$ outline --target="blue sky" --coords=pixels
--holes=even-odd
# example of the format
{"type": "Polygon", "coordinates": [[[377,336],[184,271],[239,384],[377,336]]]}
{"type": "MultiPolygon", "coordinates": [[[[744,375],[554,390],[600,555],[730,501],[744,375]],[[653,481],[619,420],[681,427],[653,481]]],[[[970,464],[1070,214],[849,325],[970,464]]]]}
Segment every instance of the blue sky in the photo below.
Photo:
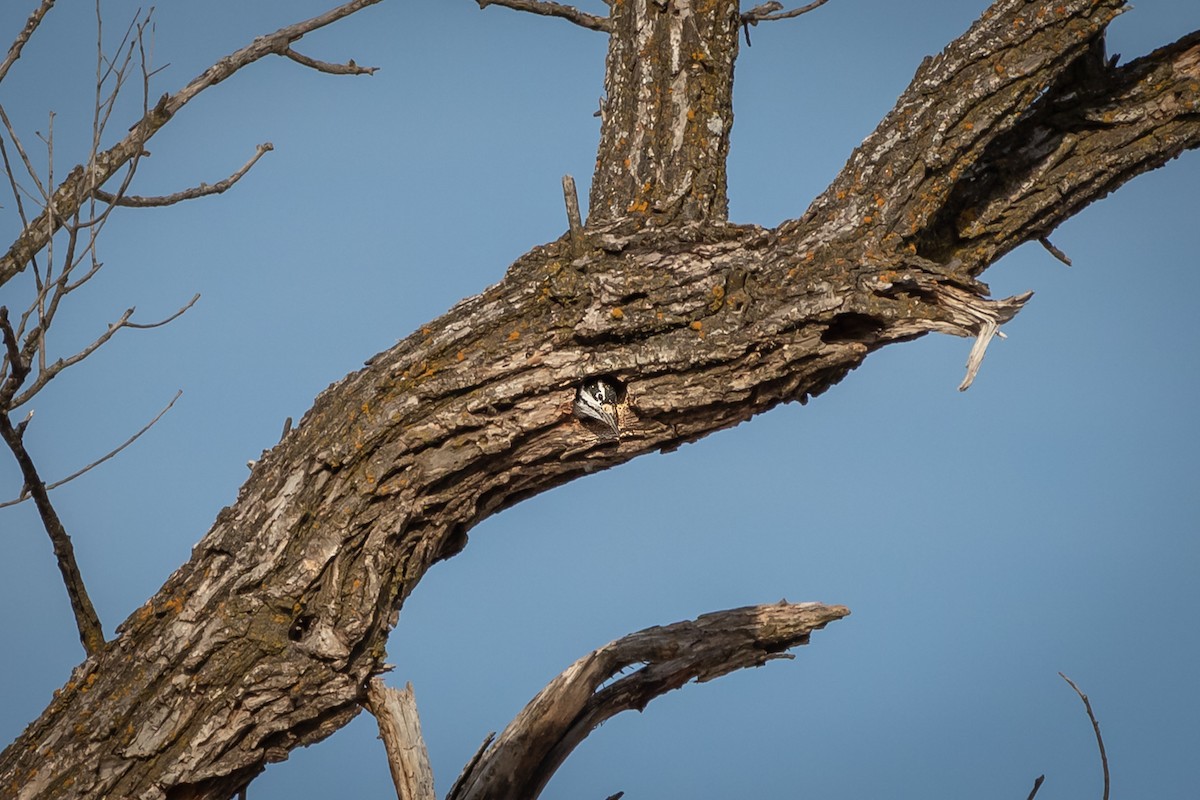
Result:
{"type": "MultiPolygon", "coordinates": [[[[544,797],[628,797],[1022,797],[1044,772],[1043,798],[1099,797],[1100,773],[1090,726],[1060,669],[1089,692],[1104,730],[1117,795],[1194,798],[1200,614],[1200,424],[1194,411],[1200,335],[1189,290],[1198,264],[1197,154],[1190,153],[1083,212],[1052,237],[1076,264],[1067,269],[1037,246],[1022,247],[985,274],[995,294],[1037,293],[991,349],[973,389],[957,393],[970,341],[936,336],[879,351],[837,387],[803,407],[790,405],[671,454],[645,457],[530,500],[475,528],[465,553],[432,569],[406,606],[388,646],[396,684],[413,681],[441,795],[488,731],[502,728],[540,687],[578,656],[627,632],[733,606],[786,599],[848,604],[854,615],[817,634],[796,658],[682,690],[607,723],[567,761],[544,797]]],[[[598,131],[605,37],[562,22],[459,0],[406,0],[371,9],[301,43],[304,54],[382,67],[373,78],[320,76],[279,58],[260,63],[204,94],[154,139],[133,190],[154,195],[225,177],[267,140],[277,148],[228,194],[171,208],[118,213],[100,244],[106,270],[62,312],[53,346],[60,355],[91,339],[130,304],[147,320],[165,316],[199,291],[198,306],[167,329],[123,335],[39,396],[28,440],[45,476],[63,476],[127,438],[183,388],[185,396],[156,428],[116,460],[55,493],[108,633],[179,566],[247,475],[246,462],[277,441],[285,416],[300,417],[320,390],[463,298],[497,281],[513,258],[565,230],[559,177],[572,172],[585,199],[598,131]]],[[[759,26],[738,59],[729,189],[733,220],[771,224],[799,215],[891,106],[921,60],[967,28],[985,2],[834,0],[802,19],[759,26]]],[[[0,740],[11,741],[42,709],[82,656],[49,545],[30,507],[0,509],[0,740]]],[[[66,174],[87,138],[96,29],[88,3],[55,8],[1,89],[0,100],[31,148],[55,111],[56,174],[66,174]]],[[[158,7],[153,96],[172,90],[256,35],[324,10],[326,2],[219,2],[158,7]]],[[[255,799],[388,796],[391,784],[372,720],[364,715],[329,740],[269,769],[252,787],[255,799]]],[[[1200,6],[1175,0],[1145,0],[1113,24],[1108,49],[1130,59],[1200,26],[1200,6]]],[[[136,6],[105,2],[106,33],[115,42],[136,6]]],[[[11,37],[33,2],[3,7],[0,22],[11,37]]],[[[0,458],[5,499],[21,488],[12,459],[0,458]]],[[[133,94],[111,125],[116,137],[137,117],[133,94]]],[[[12,283],[0,301],[20,308],[26,287],[12,283]]],[[[16,218],[6,197],[0,221],[7,242],[16,218]]]]}

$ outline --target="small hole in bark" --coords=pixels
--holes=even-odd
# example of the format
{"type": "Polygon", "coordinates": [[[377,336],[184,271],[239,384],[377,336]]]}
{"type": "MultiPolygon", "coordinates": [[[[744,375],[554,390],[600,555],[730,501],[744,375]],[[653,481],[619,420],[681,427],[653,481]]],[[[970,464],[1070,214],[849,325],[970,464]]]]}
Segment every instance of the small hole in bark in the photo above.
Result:
{"type": "Polygon", "coordinates": [[[876,335],[883,327],[879,321],[870,316],[853,312],[847,312],[834,317],[821,337],[823,342],[829,343],[846,342],[867,342],[874,341],[876,335]]]}
{"type": "Polygon", "coordinates": [[[292,641],[299,641],[308,633],[316,619],[315,615],[307,614],[303,614],[296,617],[289,628],[288,633],[288,638],[292,641]]]}

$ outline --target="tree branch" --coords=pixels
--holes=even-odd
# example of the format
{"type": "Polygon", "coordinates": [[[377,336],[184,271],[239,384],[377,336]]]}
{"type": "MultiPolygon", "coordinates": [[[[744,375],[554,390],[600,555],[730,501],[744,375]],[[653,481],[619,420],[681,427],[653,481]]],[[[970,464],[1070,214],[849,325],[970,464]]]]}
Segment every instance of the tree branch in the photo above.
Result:
{"type": "Polygon", "coordinates": [[[411,682],[402,691],[389,687],[377,676],[369,682],[367,689],[367,707],[377,720],[381,738],[384,743],[390,769],[398,800],[435,800],[433,776],[425,743],[421,731],[420,723],[411,682]]]}
{"type": "Polygon", "coordinates": [[[175,94],[165,94],[130,130],[129,134],[112,147],[96,156],[87,169],[78,164],[54,191],[48,203],[48,209],[26,227],[0,259],[0,286],[25,269],[31,258],[45,247],[64,219],[69,218],[86,198],[103,185],[121,168],[143,152],[146,142],[191,100],[206,89],[219,83],[244,67],[268,55],[283,54],[296,41],[305,35],[377,3],[381,0],[353,0],[324,13],[257,38],[254,42],[216,62],[175,94]]]}
{"type": "Polygon", "coordinates": [[[265,154],[274,149],[272,143],[268,142],[257,146],[256,151],[252,158],[230,176],[214,184],[201,183],[199,186],[180,191],[167,196],[149,197],[114,195],[97,188],[93,193],[96,198],[111,205],[127,207],[159,207],[171,205],[184,201],[223,193],[239,181],[257,162],[265,154]]]}
{"type": "Polygon", "coordinates": [[[814,10],[825,4],[829,0],[815,0],[803,6],[786,11],[782,10],[784,6],[776,0],[754,7],[741,15],[743,22],[753,25],[763,21],[773,21],[794,18],[814,10]]]}
{"type": "Polygon", "coordinates": [[[378,71],[378,67],[359,67],[353,59],[344,64],[338,64],[316,60],[297,52],[289,47],[283,50],[281,54],[297,63],[323,73],[338,75],[372,75],[378,71]]]}
{"type": "Polygon", "coordinates": [[[12,65],[19,59],[24,46],[39,26],[45,16],[54,4],[55,0],[43,0],[38,8],[32,12],[25,25],[12,44],[4,60],[0,65],[0,82],[3,81],[12,65]]]}
{"type": "Polygon", "coordinates": [[[703,615],[695,620],[644,630],[619,639],[578,660],[540,692],[509,725],[447,800],[530,800],[536,798],[562,762],[591,731],[619,712],[632,709],[642,710],[653,699],[694,680],[704,682],[743,668],[760,666],[772,659],[793,657],[786,650],[808,643],[811,632],[849,614],[846,608],[815,603],[753,606],[703,615]]]}
{"type": "MultiPolygon", "coordinates": [[[[105,645],[102,627],[85,587],[75,556],[71,540],[49,498],[48,493],[23,442],[23,426],[14,426],[7,411],[0,411],[0,434],[16,459],[28,492],[33,498],[44,527],[51,541],[59,569],[64,581],[83,647],[89,657],[97,656],[105,645]]],[[[4,333],[6,344],[12,341],[11,329],[4,317],[4,333]]]]}
{"type": "MultiPolygon", "coordinates": [[[[173,406],[182,394],[182,390],[179,390],[168,404],[150,421],[120,445],[73,473],[57,481],[46,485],[45,490],[49,492],[78,478],[112,458],[131,445],[159,421],[173,406]]],[[[0,503],[0,508],[10,507],[22,503],[30,497],[27,485],[17,498],[0,503]]]]}
{"type": "Polygon", "coordinates": [[[1103,775],[1103,791],[1102,800],[1109,800],[1110,788],[1110,778],[1108,762],[1105,747],[1098,723],[1091,706],[1089,699],[1071,679],[1061,672],[1058,674],[1064,679],[1078,695],[1084,704],[1086,711],[1093,728],[1097,743],[1100,756],[1103,775]]]}
{"type": "Polygon", "coordinates": [[[490,5],[497,5],[521,11],[547,16],[560,17],[580,26],[593,30],[607,32],[611,29],[608,19],[583,12],[574,7],[549,0],[476,0],[481,10],[490,5]]]}

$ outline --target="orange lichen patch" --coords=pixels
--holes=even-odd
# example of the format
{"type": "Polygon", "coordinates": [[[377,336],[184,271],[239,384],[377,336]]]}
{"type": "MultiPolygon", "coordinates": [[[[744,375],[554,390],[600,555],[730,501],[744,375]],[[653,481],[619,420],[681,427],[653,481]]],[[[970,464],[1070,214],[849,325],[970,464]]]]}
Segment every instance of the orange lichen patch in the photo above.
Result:
{"type": "Polygon", "coordinates": [[[886,270],[878,276],[878,281],[885,283],[892,283],[899,277],[899,273],[895,270],[886,270]]]}
{"type": "Polygon", "coordinates": [[[698,320],[690,323],[689,327],[693,330],[697,332],[699,336],[703,339],[705,335],[705,331],[703,329],[703,323],[698,320]]]}
{"type": "Polygon", "coordinates": [[[370,409],[368,402],[363,402],[361,406],[361,410],[363,414],[370,414],[370,409]]]}
{"type": "Polygon", "coordinates": [[[717,284],[712,287],[711,291],[714,298],[718,300],[723,299],[725,295],[725,287],[721,284],[717,284]]]}
{"type": "Polygon", "coordinates": [[[1006,70],[1005,66],[1001,63],[997,62],[994,67],[995,72],[999,75],[1003,75],[1006,74],[1006,70]]]}
{"type": "Polygon", "coordinates": [[[790,280],[794,278],[798,270],[798,268],[794,266],[790,268],[786,274],[786,278],[790,280]]]}
{"type": "Polygon", "coordinates": [[[695,110],[690,107],[687,111],[687,119],[692,122],[695,118],[695,110]]]}
{"type": "Polygon", "coordinates": [[[465,360],[465,355],[464,351],[460,350],[456,353],[456,361],[461,362],[465,360]]]}
{"type": "Polygon", "coordinates": [[[619,320],[624,318],[624,313],[622,309],[617,306],[610,311],[610,315],[615,319],[619,320]]]}
{"type": "Polygon", "coordinates": [[[424,336],[428,337],[432,335],[433,331],[431,327],[427,325],[421,326],[421,332],[424,336]]]}
{"type": "Polygon", "coordinates": [[[506,338],[510,341],[517,341],[520,337],[520,331],[514,328],[506,338]]]}
{"type": "Polygon", "coordinates": [[[883,195],[876,193],[874,197],[874,202],[877,207],[883,207],[886,201],[883,195]]]}
{"type": "Polygon", "coordinates": [[[866,215],[863,219],[864,224],[869,224],[873,222],[873,217],[870,215],[866,215]]]}
{"type": "Polygon", "coordinates": [[[635,201],[631,203],[627,210],[634,213],[645,213],[649,207],[649,202],[645,199],[640,201],[635,201]]]}
{"type": "Polygon", "coordinates": [[[968,121],[966,121],[963,126],[967,130],[973,130],[974,126],[972,122],[968,121]]]}
{"type": "Polygon", "coordinates": [[[437,370],[436,365],[425,360],[422,364],[422,372],[418,377],[423,379],[431,377],[436,374],[437,370]]]}
{"type": "Polygon", "coordinates": [[[626,169],[629,169],[631,166],[631,162],[630,158],[626,157],[623,161],[623,164],[626,169]]]}

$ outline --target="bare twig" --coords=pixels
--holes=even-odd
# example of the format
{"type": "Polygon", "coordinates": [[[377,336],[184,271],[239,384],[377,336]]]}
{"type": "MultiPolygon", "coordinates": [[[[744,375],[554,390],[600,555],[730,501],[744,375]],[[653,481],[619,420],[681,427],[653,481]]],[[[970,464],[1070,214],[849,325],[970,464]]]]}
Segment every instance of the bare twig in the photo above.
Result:
{"type": "Polygon", "coordinates": [[[114,195],[97,188],[93,193],[96,198],[111,205],[126,207],[138,207],[143,208],[168,206],[184,201],[223,193],[239,181],[257,162],[266,153],[273,150],[273,144],[268,142],[258,145],[254,156],[230,176],[214,184],[202,183],[198,186],[177,192],[170,195],[150,197],[114,195]]]}
{"type": "Polygon", "coordinates": [[[290,48],[286,48],[280,53],[284,56],[297,63],[321,72],[337,75],[372,75],[378,71],[379,67],[361,67],[352,59],[345,64],[339,64],[317,60],[301,54],[290,48]]]}
{"type": "Polygon", "coordinates": [[[1058,260],[1067,266],[1072,266],[1072,260],[1060,249],[1052,244],[1048,238],[1043,236],[1038,239],[1039,243],[1053,256],[1058,260]]]}
{"type": "Polygon", "coordinates": [[[1045,777],[1044,775],[1040,775],[1035,779],[1033,787],[1027,799],[1028,800],[1034,800],[1040,788],[1044,781],[1045,777]]]}
{"type": "Polygon", "coordinates": [[[108,329],[88,345],[70,357],[60,358],[40,369],[32,383],[11,401],[10,408],[16,408],[28,402],[55,377],[67,368],[81,362],[110,340],[118,331],[125,328],[136,329],[151,329],[167,324],[180,316],[193,306],[199,298],[198,293],[189,302],[166,318],[155,323],[134,323],[130,321],[135,309],[131,307],[125,310],[117,321],[109,324],[108,329]]]}
{"type": "Polygon", "coordinates": [[[176,93],[163,95],[130,130],[124,138],[92,160],[89,169],[78,164],[53,192],[53,203],[58,208],[52,225],[46,212],[26,226],[0,260],[0,286],[25,269],[34,255],[44,248],[62,220],[70,218],[88,196],[143,152],[146,142],[173,118],[176,113],[203,91],[223,81],[239,70],[268,55],[280,54],[305,35],[377,3],[382,0],[352,0],[324,13],[257,38],[250,44],[219,60],[176,93]]]}
{"type": "Polygon", "coordinates": [[[411,683],[401,690],[388,687],[381,678],[375,677],[368,683],[367,692],[368,709],[376,717],[381,738],[384,743],[390,770],[399,800],[435,800],[433,776],[426,746],[421,733],[419,718],[411,683]]]}
{"type": "Polygon", "coordinates": [[[1084,704],[1088,716],[1092,724],[1097,742],[1100,756],[1103,774],[1103,800],[1108,800],[1110,792],[1110,778],[1108,762],[1105,747],[1097,719],[1090,704],[1089,699],[1072,680],[1063,673],[1059,672],[1060,677],[1064,679],[1078,695],[1084,704]]]}
{"type": "Polygon", "coordinates": [[[797,17],[813,10],[825,4],[829,0],[815,0],[804,6],[784,12],[782,3],[776,2],[766,2],[743,13],[741,17],[743,22],[754,25],[762,21],[773,21],[797,17]]]}
{"type": "Polygon", "coordinates": [[[572,176],[568,174],[563,176],[562,183],[564,198],[568,220],[572,250],[576,256],[581,255],[585,247],[582,222],[579,206],[576,184],[572,176]]]}
{"type": "MultiPolygon", "coordinates": [[[[173,406],[182,394],[182,390],[178,390],[170,402],[150,421],[124,442],[104,455],[71,474],[59,480],[49,484],[45,487],[48,492],[57,488],[78,478],[112,458],[131,445],[159,421],[173,406]]],[[[0,508],[10,507],[22,503],[30,497],[27,485],[18,497],[8,501],[0,502],[0,508]]]]}
{"type": "Polygon", "coordinates": [[[536,798],[560,764],[593,729],[622,710],[642,709],[654,698],[694,680],[704,682],[749,666],[759,666],[775,658],[792,658],[786,650],[807,643],[811,632],[849,614],[847,608],[816,603],[781,604],[754,606],[703,615],[697,619],[648,629],[626,636],[583,657],[558,676],[526,706],[448,795],[449,800],[473,800],[484,797],[508,800],[536,798]]]}
{"type": "Polygon", "coordinates": [[[11,67],[19,58],[23,48],[32,35],[41,24],[42,20],[54,4],[55,0],[42,0],[40,6],[32,12],[25,25],[12,44],[4,60],[0,65],[0,81],[2,81],[11,67]]]}
{"type": "Polygon", "coordinates": [[[606,32],[610,31],[609,19],[586,13],[572,6],[554,2],[550,0],[477,0],[479,7],[483,9],[490,5],[498,5],[520,11],[524,11],[545,16],[554,16],[562,18],[588,29],[606,32]]]}
{"type": "Polygon", "coordinates": [[[125,327],[142,330],[155,328],[165,326],[179,317],[193,306],[201,298],[198,292],[183,306],[167,317],[157,322],[151,323],[137,323],[129,322],[125,323],[125,327]]]}

